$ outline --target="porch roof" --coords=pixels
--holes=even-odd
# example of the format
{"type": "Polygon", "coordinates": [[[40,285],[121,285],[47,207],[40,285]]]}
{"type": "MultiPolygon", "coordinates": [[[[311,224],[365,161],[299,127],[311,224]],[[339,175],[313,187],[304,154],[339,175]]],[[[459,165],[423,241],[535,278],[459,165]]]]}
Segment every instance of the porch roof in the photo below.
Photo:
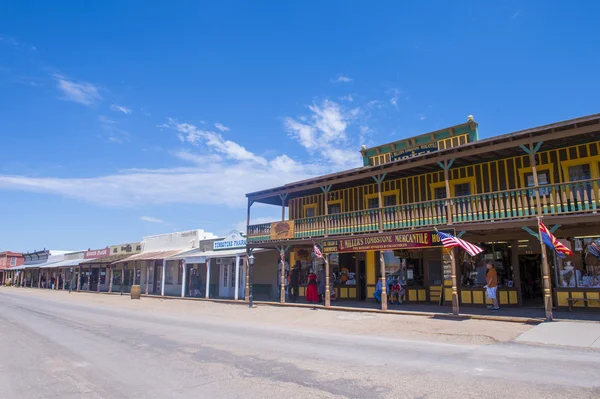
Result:
{"type": "MultiPolygon", "coordinates": [[[[200,249],[196,249],[186,252],[167,258],[167,260],[183,260],[187,263],[204,263],[207,259],[226,258],[234,257],[240,255],[245,255],[247,251],[245,247],[243,248],[212,251],[201,251],[200,249]]],[[[270,251],[270,249],[255,248],[257,249],[253,249],[253,253],[260,252],[270,251]]]]}
{"type": "Polygon", "coordinates": [[[184,252],[185,250],[180,249],[176,250],[160,251],[146,252],[137,254],[129,256],[119,260],[111,262],[114,264],[124,262],[137,261],[146,261],[161,260],[169,258],[180,253],[184,252]]]}
{"type": "Polygon", "coordinates": [[[600,113],[587,116],[524,130],[480,140],[456,147],[420,155],[410,158],[375,166],[361,167],[291,183],[281,186],[246,194],[247,198],[255,202],[276,205],[283,204],[279,194],[287,194],[287,200],[308,195],[321,194],[321,187],[332,185],[334,190],[374,183],[373,177],[386,174],[386,179],[398,178],[409,175],[422,174],[441,170],[437,163],[447,161],[454,160],[453,167],[460,167],[513,156],[524,153],[518,146],[536,142],[544,142],[538,151],[543,151],[563,146],[569,146],[587,142],[597,138],[600,131],[600,113]]]}

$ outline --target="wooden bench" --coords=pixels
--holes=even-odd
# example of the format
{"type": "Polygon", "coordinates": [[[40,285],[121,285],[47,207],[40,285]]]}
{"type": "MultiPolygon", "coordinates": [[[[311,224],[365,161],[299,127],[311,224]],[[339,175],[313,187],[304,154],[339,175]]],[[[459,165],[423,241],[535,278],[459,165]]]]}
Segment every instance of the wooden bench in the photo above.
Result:
{"type": "Polygon", "coordinates": [[[590,298],[567,298],[568,305],[569,309],[569,311],[572,311],[573,304],[577,303],[578,301],[589,302],[595,302],[600,304],[600,299],[590,298]]]}

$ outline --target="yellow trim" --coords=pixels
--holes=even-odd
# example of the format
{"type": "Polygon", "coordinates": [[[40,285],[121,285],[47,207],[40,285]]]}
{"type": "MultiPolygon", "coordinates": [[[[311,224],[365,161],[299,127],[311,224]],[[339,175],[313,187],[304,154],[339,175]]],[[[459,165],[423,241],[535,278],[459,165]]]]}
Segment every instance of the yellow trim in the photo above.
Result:
{"type": "MultiPolygon", "coordinates": [[[[548,163],[550,164],[538,165],[536,167],[539,176],[539,171],[548,171],[549,178],[550,182],[549,184],[554,184],[554,173],[552,173],[554,169],[553,163],[548,163]]],[[[533,167],[527,167],[525,168],[520,168],[519,171],[521,187],[524,188],[528,188],[527,183],[525,177],[526,174],[532,173],[533,167]]]]}
{"type": "Polygon", "coordinates": [[[590,165],[591,177],[592,179],[596,179],[600,177],[600,172],[597,163],[600,162],[600,155],[595,155],[597,156],[592,156],[583,158],[570,160],[561,162],[561,166],[563,174],[564,182],[570,182],[568,170],[570,167],[575,166],[586,164],[590,165]]]}
{"type": "MultiPolygon", "coordinates": [[[[385,197],[388,196],[394,195],[396,198],[396,205],[400,205],[399,198],[399,190],[390,190],[382,192],[382,200],[384,204],[385,202],[385,197]]],[[[369,194],[364,196],[364,205],[365,209],[369,209],[368,206],[369,200],[375,198],[379,199],[378,198],[379,194],[377,193],[373,193],[375,194],[369,194]]]]}
{"type": "Polygon", "coordinates": [[[331,200],[327,202],[327,206],[339,204],[340,206],[340,212],[342,213],[346,212],[344,210],[344,201],[341,199],[337,199],[339,200],[331,200]]]}
{"type": "MultiPolygon", "coordinates": [[[[476,177],[469,177],[458,179],[454,179],[449,182],[450,183],[451,197],[455,197],[455,186],[459,184],[469,183],[470,187],[471,195],[477,194],[476,177]]],[[[430,184],[431,196],[432,200],[435,199],[435,189],[438,188],[445,187],[445,181],[430,184]]]]}
{"type": "Polygon", "coordinates": [[[318,203],[314,203],[310,204],[304,204],[303,207],[303,217],[305,218],[309,217],[307,215],[307,210],[310,209],[314,209],[314,215],[315,217],[318,216],[318,203]]]}

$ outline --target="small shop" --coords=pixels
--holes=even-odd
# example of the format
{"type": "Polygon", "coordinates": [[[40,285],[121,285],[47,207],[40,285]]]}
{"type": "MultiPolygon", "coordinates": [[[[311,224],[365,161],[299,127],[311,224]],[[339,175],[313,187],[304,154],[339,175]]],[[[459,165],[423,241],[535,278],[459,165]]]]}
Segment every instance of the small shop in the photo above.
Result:
{"type": "Polygon", "coordinates": [[[561,243],[573,251],[573,256],[555,259],[557,266],[554,270],[554,275],[556,282],[555,295],[556,305],[560,307],[577,308],[600,309],[600,237],[596,236],[583,236],[560,240],[561,243]]]}

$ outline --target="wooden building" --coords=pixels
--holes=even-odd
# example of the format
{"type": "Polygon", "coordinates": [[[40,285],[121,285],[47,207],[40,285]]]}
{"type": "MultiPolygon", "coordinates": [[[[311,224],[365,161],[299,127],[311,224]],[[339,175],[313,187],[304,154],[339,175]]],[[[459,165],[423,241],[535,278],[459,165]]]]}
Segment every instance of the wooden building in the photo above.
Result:
{"type": "Polygon", "coordinates": [[[313,242],[321,245],[334,274],[337,297],[341,299],[370,300],[373,296],[377,279],[384,275],[387,280],[397,278],[406,282],[409,302],[451,303],[453,291],[459,303],[467,305],[486,305],[481,279],[485,276],[484,262],[495,262],[500,280],[499,299],[502,306],[540,305],[544,294],[558,306],[600,307],[600,271],[598,259],[586,252],[587,245],[600,235],[600,122],[600,114],[584,117],[481,140],[478,133],[478,125],[471,116],[463,124],[373,148],[362,147],[363,167],[314,178],[248,194],[248,248],[278,248],[291,264],[314,265],[313,242]],[[547,271],[537,233],[538,218],[560,239],[576,251],[571,259],[559,260],[551,250],[547,250],[547,271]],[[458,251],[453,258],[441,245],[434,228],[447,230],[486,249],[484,253],[473,259],[458,251]],[[271,204],[282,208],[282,220],[256,225],[250,224],[251,206],[255,203],[271,204]]]}

